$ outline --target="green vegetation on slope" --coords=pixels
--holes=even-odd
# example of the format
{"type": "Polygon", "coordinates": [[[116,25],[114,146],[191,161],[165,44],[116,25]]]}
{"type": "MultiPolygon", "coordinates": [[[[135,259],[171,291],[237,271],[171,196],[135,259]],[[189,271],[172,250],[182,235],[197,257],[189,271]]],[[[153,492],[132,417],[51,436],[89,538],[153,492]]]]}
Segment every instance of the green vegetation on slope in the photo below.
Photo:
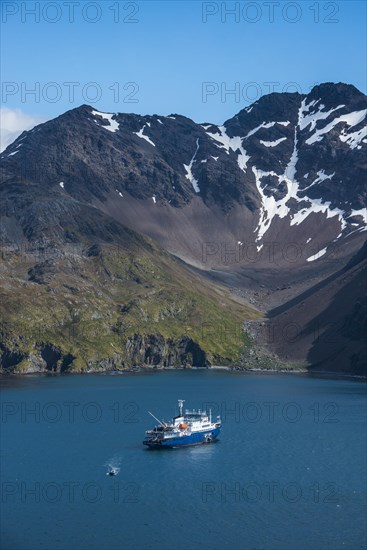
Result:
{"type": "Polygon", "coordinates": [[[4,254],[1,273],[2,285],[0,306],[2,370],[32,371],[47,370],[80,370],[104,368],[126,368],[138,362],[165,365],[193,364],[203,355],[206,363],[235,362],[249,341],[242,327],[243,320],[259,318],[258,312],[230,295],[228,291],[191,273],[151,241],[144,239],[144,246],[132,246],[126,249],[111,245],[94,245],[71,255],[65,246],[54,255],[48,253],[43,257],[22,253],[4,254]]]}

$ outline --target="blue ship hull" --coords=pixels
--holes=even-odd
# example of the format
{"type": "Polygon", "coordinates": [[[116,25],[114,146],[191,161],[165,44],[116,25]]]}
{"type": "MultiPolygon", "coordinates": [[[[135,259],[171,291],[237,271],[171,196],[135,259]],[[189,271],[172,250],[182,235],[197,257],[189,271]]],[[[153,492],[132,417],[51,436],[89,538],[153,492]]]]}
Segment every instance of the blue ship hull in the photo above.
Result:
{"type": "Polygon", "coordinates": [[[149,447],[157,449],[168,448],[182,447],[203,444],[213,442],[218,436],[222,427],[218,427],[211,430],[201,432],[197,432],[186,436],[174,438],[158,441],[153,441],[146,439],[143,443],[149,447]]]}

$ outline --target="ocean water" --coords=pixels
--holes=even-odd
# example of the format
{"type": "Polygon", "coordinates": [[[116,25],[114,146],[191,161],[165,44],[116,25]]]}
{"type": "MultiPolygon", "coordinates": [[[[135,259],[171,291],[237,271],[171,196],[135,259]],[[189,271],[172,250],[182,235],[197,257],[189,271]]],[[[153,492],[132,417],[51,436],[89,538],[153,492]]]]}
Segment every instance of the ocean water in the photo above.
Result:
{"type": "Polygon", "coordinates": [[[262,375],[200,370],[116,374],[43,377],[4,378],[1,382],[1,550],[44,549],[110,549],[193,550],[197,549],[264,550],[354,550],[366,548],[366,384],[357,381],[324,379],[298,375],[262,375]],[[154,423],[147,410],[166,421],[176,414],[177,398],[185,399],[187,408],[211,407],[213,415],[221,414],[223,423],[220,440],[213,444],[174,450],[152,451],[142,445],[144,434],[154,423]],[[111,465],[119,469],[118,476],[109,477],[105,474],[111,465]]]}

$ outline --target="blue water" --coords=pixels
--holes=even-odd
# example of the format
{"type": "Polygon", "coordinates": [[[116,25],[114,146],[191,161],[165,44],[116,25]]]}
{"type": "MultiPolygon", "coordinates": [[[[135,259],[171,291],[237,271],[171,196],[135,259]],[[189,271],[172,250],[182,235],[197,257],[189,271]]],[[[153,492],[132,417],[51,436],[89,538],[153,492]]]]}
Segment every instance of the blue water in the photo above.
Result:
{"type": "Polygon", "coordinates": [[[181,550],[209,549],[252,550],[365,549],[366,543],[366,384],[354,381],[322,379],[293,375],[262,375],[196,370],[141,374],[32,377],[2,380],[1,454],[2,472],[1,550],[44,549],[123,549],[181,550]],[[142,446],[143,433],[155,423],[146,410],[167,421],[175,413],[178,398],[186,399],[188,408],[203,407],[210,402],[213,414],[222,414],[223,428],[219,443],[176,450],[152,451],[142,446]],[[109,464],[121,469],[116,477],[106,477],[109,464]]]}

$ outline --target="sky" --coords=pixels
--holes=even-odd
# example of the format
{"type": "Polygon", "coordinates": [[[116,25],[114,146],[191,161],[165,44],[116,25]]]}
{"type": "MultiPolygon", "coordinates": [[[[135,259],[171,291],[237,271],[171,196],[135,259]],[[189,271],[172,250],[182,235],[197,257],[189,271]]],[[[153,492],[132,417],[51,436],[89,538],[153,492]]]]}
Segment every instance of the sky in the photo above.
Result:
{"type": "Polygon", "coordinates": [[[272,0],[239,2],[165,1],[150,0],[139,2],[107,0],[101,1],[42,0],[37,2],[3,1],[1,5],[1,132],[2,148],[13,140],[19,132],[85,103],[105,112],[129,112],[166,115],[180,113],[199,122],[221,123],[269,92],[296,91],[307,93],[316,84],[322,82],[344,82],[353,84],[366,94],[366,2],[350,0],[337,2],[272,0]]]}

